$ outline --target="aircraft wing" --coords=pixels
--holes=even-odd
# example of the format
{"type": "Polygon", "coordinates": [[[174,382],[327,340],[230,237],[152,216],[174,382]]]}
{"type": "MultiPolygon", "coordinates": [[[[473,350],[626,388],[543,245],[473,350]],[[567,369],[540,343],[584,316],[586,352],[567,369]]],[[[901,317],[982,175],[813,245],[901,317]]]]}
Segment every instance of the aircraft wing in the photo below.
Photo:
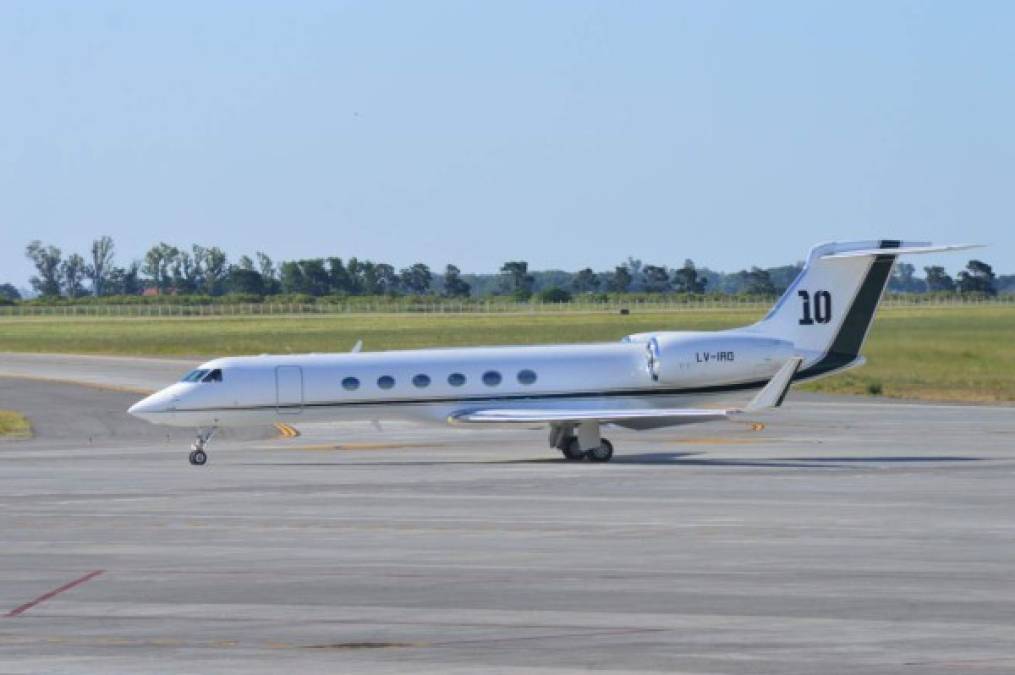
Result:
{"type": "Polygon", "coordinates": [[[483,409],[452,415],[449,419],[450,424],[528,424],[532,425],[578,423],[592,421],[615,424],[632,428],[643,429],[692,423],[727,419],[731,411],[720,409],[645,409],[483,409]]]}
{"type": "Polygon", "coordinates": [[[574,424],[593,421],[618,425],[634,429],[646,429],[728,419],[738,414],[756,412],[780,406],[803,359],[799,357],[790,358],[744,409],[703,409],[647,408],[614,409],[594,408],[554,409],[482,408],[463,411],[449,416],[448,421],[452,425],[485,424],[511,425],[574,424]]]}

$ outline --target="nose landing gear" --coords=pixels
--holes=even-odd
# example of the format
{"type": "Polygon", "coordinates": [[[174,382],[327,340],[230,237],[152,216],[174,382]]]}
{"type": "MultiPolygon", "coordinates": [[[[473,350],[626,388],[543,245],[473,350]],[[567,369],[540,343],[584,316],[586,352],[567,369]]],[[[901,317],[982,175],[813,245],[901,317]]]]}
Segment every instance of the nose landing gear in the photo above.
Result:
{"type": "Polygon", "coordinates": [[[192,450],[189,455],[189,464],[197,466],[204,465],[207,461],[207,454],[204,449],[206,445],[216,433],[217,427],[210,430],[204,431],[199,430],[196,439],[192,445],[192,450]]]}

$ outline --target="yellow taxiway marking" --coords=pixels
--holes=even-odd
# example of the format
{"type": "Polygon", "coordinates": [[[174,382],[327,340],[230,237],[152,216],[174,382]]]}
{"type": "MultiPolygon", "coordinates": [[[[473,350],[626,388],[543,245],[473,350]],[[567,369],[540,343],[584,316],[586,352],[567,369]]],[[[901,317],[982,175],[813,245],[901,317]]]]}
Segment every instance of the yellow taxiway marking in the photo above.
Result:
{"type": "Polygon", "coordinates": [[[281,438],[295,438],[301,435],[297,429],[289,424],[279,422],[274,424],[274,427],[279,431],[281,438]]]}

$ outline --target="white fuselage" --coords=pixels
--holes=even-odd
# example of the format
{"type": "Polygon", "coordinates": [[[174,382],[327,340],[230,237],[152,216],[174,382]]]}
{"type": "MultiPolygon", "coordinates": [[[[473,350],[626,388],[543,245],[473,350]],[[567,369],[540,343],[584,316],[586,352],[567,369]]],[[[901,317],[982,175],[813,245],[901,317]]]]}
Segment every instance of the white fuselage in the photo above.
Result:
{"type": "Polygon", "coordinates": [[[793,344],[740,331],[710,333],[666,333],[635,335],[622,342],[592,344],[436,349],[333,354],[275,355],[221,358],[203,364],[199,370],[222,373],[217,381],[178,382],[136,404],[130,413],[156,423],[192,427],[226,427],[286,421],[409,419],[444,424],[450,415],[468,411],[470,406],[526,409],[599,408],[663,408],[691,404],[723,405],[744,400],[751,391],[761,387],[793,352],[793,344]]]}
{"type": "Polygon", "coordinates": [[[933,246],[927,243],[885,239],[876,241],[832,242],[813,247],[801,272],[762,320],[743,328],[713,332],[663,331],[630,335],[618,343],[437,349],[316,355],[280,355],[228,358],[210,361],[172,385],[133,405],[128,412],[151,422],[200,428],[189,461],[198,465],[206,462],[205,444],[218,427],[306,421],[405,419],[452,425],[522,425],[549,428],[548,442],[569,460],[610,461],[613,444],[602,436],[600,426],[609,425],[639,430],[731,419],[781,406],[793,382],[823,377],[864,363],[861,352],[897,255],[964,249],[969,245],[933,246]]]}

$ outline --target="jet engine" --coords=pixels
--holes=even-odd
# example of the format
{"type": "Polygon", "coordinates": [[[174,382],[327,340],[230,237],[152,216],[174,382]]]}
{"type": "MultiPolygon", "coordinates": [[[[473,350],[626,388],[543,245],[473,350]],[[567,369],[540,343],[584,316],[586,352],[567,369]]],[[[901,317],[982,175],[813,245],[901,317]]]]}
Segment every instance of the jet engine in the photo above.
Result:
{"type": "Polygon", "coordinates": [[[631,335],[623,339],[627,342],[645,343],[646,353],[646,370],[655,381],[669,385],[706,386],[719,382],[728,382],[766,380],[773,376],[786,361],[794,355],[794,346],[791,342],[773,338],[732,333],[727,334],[688,332],[659,332],[631,335]]]}

